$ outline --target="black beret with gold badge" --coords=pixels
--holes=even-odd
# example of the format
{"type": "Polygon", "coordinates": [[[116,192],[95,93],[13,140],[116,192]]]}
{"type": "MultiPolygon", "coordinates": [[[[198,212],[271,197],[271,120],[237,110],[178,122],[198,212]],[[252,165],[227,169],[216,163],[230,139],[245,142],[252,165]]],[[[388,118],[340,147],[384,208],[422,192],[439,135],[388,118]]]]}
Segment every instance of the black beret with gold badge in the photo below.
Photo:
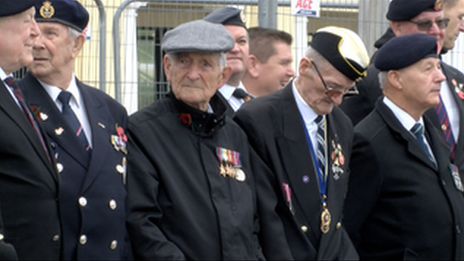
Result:
{"type": "Polygon", "coordinates": [[[387,19],[391,21],[407,21],[415,17],[421,13],[425,11],[430,11],[434,12],[442,10],[442,0],[392,0],[389,5],[388,11],[386,15],[387,19]]]}
{"type": "Polygon", "coordinates": [[[73,0],[40,0],[36,2],[36,14],[35,18],[37,22],[56,22],[61,23],[75,29],[80,32],[84,30],[88,23],[89,19],[89,14],[85,8],[77,1],[73,0]]]}

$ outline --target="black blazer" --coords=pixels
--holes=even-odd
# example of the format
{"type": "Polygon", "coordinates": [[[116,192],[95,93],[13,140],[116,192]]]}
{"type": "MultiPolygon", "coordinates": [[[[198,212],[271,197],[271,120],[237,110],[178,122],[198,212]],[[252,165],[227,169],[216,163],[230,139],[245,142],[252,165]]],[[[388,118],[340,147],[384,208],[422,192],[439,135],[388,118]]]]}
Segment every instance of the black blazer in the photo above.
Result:
{"type": "MultiPolygon", "coordinates": [[[[61,251],[61,223],[59,209],[59,178],[55,168],[53,159],[49,160],[38,136],[29,121],[11,96],[2,81],[0,85],[0,120],[1,124],[0,133],[0,209],[3,218],[5,241],[12,244],[16,249],[19,259],[48,260],[59,260],[61,251]]],[[[50,143],[44,134],[47,145],[50,143]]]]}
{"type": "Polygon", "coordinates": [[[55,153],[56,161],[62,166],[61,181],[60,203],[63,220],[64,259],[122,260],[130,256],[130,246],[125,225],[125,207],[126,189],[124,184],[126,155],[123,149],[117,149],[113,143],[113,138],[118,137],[117,129],[125,130],[127,121],[127,114],[124,107],[106,94],[95,88],[86,85],[76,79],[79,90],[82,96],[92,132],[92,156],[88,158],[86,150],[72,132],[68,132],[68,126],[61,113],[46,91],[34,77],[29,73],[19,83],[25,97],[33,108],[38,108],[46,117],[39,117],[50,140],[56,144],[55,153]],[[84,248],[78,240],[83,234],[88,238],[84,248]],[[85,205],[80,204],[83,197],[86,201],[85,205]],[[57,132],[60,128],[65,131],[57,132]]]}
{"type": "MultiPolygon", "coordinates": [[[[286,242],[276,244],[275,240],[282,240],[282,235],[267,236],[261,244],[267,257],[279,256],[279,252],[291,250],[293,259],[306,260],[320,260],[351,259],[358,257],[347,234],[341,225],[343,204],[348,184],[349,171],[348,167],[351,151],[353,132],[353,128],[350,121],[340,109],[336,107],[327,117],[328,126],[329,156],[335,151],[332,144],[339,145],[345,161],[337,168],[329,157],[328,172],[327,202],[332,218],[328,234],[322,234],[320,227],[321,203],[318,183],[310,150],[305,135],[303,123],[292,92],[292,81],[285,88],[267,96],[261,97],[245,103],[236,113],[234,118],[246,132],[252,146],[274,175],[268,178],[268,187],[272,188],[279,201],[276,210],[282,221],[286,236],[286,242]],[[293,209],[292,213],[283,188],[283,183],[290,185],[293,209]]],[[[260,229],[265,231],[274,225],[264,223],[260,229]]],[[[268,191],[258,188],[258,194],[268,191]]]]}
{"type": "Polygon", "coordinates": [[[464,256],[464,238],[461,229],[464,224],[464,203],[463,194],[457,190],[450,168],[449,151],[441,131],[433,127],[427,116],[423,116],[427,139],[434,154],[438,166],[437,170],[413,135],[401,125],[390,109],[379,99],[374,111],[355,127],[355,141],[350,167],[352,172],[349,189],[345,205],[345,226],[357,248],[361,259],[405,260],[439,260],[462,260],[464,256]]]}

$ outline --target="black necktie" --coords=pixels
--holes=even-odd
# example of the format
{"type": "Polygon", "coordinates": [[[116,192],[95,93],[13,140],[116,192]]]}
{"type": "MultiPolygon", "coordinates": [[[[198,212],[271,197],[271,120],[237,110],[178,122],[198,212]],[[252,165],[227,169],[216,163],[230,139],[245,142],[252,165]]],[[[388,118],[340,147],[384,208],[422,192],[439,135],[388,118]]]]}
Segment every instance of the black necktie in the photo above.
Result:
{"type": "Polygon", "coordinates": [[[236,88],[234,92],[233,91],[233,96],[239,99],[243,99],[246,103],[247,102],[253,98],[247,93],[247,92],[240,88],[236,88]]]}
{"type": "Polygon", "coordinates": [[[72,95],[71,93],[66,91],[63,91],[59,94],[58,99],[62,104],[62,115],[68,123],[75,135],[80,141],[83,145],[86,151],[90,152],[90,145],[86,137],[83,129],[77,117],[73,111],[69,104],[70,99],[72,95]]]}
{"type": "Polygon", "coordinates": [[[41,132],[37,122],[33,115],[22,94],[21,90],[18,85],[14,83],[14,79],[13,77],[9,77],[4,80],[5,83],[13,89],[13,92],[18,101],[23,112],[28,119],[32,126],[36,132],[46,153],[50,161],[50,159],[47,147],[45,143],[45,140],[41,132]]]}

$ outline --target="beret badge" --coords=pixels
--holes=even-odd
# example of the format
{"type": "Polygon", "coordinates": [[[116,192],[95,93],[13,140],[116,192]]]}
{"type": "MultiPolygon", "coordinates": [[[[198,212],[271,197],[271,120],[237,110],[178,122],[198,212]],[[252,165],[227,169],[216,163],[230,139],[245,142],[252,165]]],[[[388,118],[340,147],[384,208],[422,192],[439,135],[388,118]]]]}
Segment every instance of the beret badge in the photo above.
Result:
{"type": "MultiPolygon", "coordinates": [[[[240,11],[240,18],[243,23],[246,23],[246,17],[243,11],[244,10],[240,11]]],[[[440,1],[442,0],[437,0],[440,1]]]]}
{"type": "Polygon", "coordinates": [[[44,1],[46,2],[43,2],[42,6],[39,11],[41,16],[46,19],[50,18],[54,15],[55,11],[54,7],[50,4],[52,3],[48,1],[44,1]]]}
{"type": "Polygon", "coordinates": [[[434,9],[437,11],[441,10],[443,5],[442,0],[437,0],[434,5],[434,9]]]}

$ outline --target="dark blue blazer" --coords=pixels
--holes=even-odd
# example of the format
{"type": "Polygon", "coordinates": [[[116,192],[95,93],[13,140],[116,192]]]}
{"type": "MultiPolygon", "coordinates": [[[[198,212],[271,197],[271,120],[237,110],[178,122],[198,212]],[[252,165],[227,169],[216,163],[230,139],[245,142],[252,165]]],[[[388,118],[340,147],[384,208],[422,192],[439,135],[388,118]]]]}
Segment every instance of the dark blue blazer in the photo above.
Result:
{"type": "MultiPolygon", "coordinates": [[[[118,137],[117,128],[126,129],[127,113],[124,107],[106,94],[99,90],[86,85],[76,79],[78,87],[84,101],[85,109],[90,123],[92,134],[92,152],[90,157],[72,132],[67,131],[69,127],[59,110],[46,91],[29,72],[19,84],[27,100],[38,115],[48,136],[55,146],[55,158],[60,167],[61,187],[60,204],[63,222],[64,259],[71,259],[116,260],[125,259],[131,255],[125,224],[125,199],[126,195],[125,180],[125,155],[124,148],[113,145],[112,140],[118,137]]],[[[123,146],[122,142],[116,144],[123,146]]]]}

